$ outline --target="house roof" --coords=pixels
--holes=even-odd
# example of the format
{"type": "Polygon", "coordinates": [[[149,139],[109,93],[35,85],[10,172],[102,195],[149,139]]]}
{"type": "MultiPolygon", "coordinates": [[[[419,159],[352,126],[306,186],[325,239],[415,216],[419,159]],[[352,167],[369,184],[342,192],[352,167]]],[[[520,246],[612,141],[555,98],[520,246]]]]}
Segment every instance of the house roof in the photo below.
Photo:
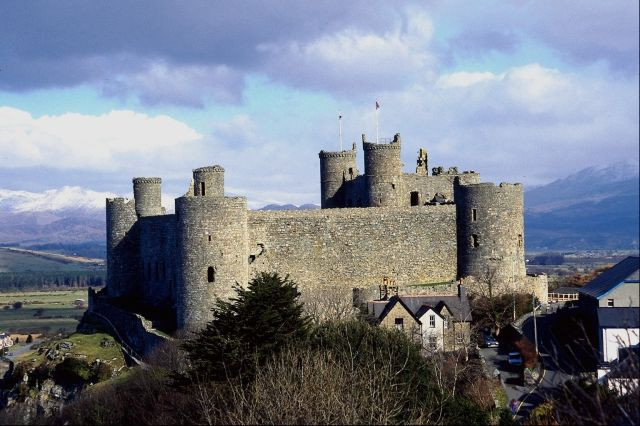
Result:
{"type": "Polygon", "coordinates": [[[373,312],[379,320],[384,319],[390,310],[399,302],[412,316],[419,323],[419,319],[428,309],[432,309],[440,315],[444,305],[451,312],[453,321],[468,322],[472,319],[470,306],[466,297],[460,298],[457,296],[418,296],[409,295],[405,296],[393,296],[385,304],[385,301],[374,301],[373,312]]]}
{"type": "Polygon", "coordinates": [[[432,306],[426,305],[422,305],[414,315],[416,316],[414,317],[420,318],[427,312],[431,309],[432,310],[436,313],[439,314],[439,311],[435,308],[432,306]]]}
{"type": "Polygon", "coordinates": [[[640,328],[640,308],[636,307],[627,307],[613,308],[605,307],[603,308],[598,308],[598,322],[600,327],[609,328],[640,328]]]}
{"type": "Polygon", "coordinates": [[[415,314],[403,301],[400,297],[396,296],[392,296],[385,305],[383,310],[379,316],[377,321],[382,321],[393,308],[397,303],[404,307],[415,321],[420,324],[421,323],[418,318],[415,314]]]}
{"type": "Polygon", "coordinates": [[[640,257],[636,256],[629,256],[611,268],[603,272],[587,284],[578,290],[581,293],[598,299],[623,282],[638,282],[638,272],[640,269],[640,257]]]}

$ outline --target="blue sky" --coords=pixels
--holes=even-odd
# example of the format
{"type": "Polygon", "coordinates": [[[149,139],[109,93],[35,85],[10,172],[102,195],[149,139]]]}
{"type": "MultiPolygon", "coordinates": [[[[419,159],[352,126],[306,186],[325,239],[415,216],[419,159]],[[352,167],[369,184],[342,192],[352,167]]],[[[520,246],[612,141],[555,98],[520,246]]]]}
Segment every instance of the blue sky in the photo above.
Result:
{"type": "Polygon", "coordinates": [[[342,112],[346,146],[359,141],[361,132],[374,136],[374,100],[380,100],[380,129],[382,137],[402,133],[405,171],[414,169],[416,151],[423,146],[430,152],[430,164],[478,170],[485,180],[543,184],[586,167],[638,161],[638,2],[630,1],[404,1],[300,2],[248,1],[222,2],[116,1],[101,3],[64,1],[4,1],[0,9],[0,189],[41,191],[69,185],[129,195],[131,176],[163,176],[165,193],[172,197],[185,192],[192,168],[218,163],[226,168],[226,192],[248,196],[253,207],[272,202],[319,202],[318,151],[338,149],[337,115],[342,112]]]}

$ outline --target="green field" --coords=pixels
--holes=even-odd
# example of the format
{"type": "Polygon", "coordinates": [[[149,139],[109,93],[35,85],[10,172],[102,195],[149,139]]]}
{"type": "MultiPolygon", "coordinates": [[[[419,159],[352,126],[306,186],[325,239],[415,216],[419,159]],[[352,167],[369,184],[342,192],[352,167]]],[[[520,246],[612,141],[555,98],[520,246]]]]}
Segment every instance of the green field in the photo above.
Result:
{"type": "Polygon", "coordinates": [[[63,261],[59,259],[55,259],[49,258],[44,255],[38,255],[30,253],[13,251],[6,248],[0,248],[0,273],[4,273],[39,272],[57,272],[87,270],[91,270],[96,268],[94,264],[67,261],[63,261]]]}
{"type": "Polygon", "coordinates": [[[78,290],[30,292],[0,293],[0,332],[27,334],[33,333],[54,334],[62,329],[66,332],[74,332],[79,319],[85,312],[87,300],[87,289],[78,290]],[[84,303],[82,308],[78,308],[74,303],[77,299],[82,299],[84,303]],[[14,302],[22,302],[22,308],[18,309],[13,308],[14,302]]]}

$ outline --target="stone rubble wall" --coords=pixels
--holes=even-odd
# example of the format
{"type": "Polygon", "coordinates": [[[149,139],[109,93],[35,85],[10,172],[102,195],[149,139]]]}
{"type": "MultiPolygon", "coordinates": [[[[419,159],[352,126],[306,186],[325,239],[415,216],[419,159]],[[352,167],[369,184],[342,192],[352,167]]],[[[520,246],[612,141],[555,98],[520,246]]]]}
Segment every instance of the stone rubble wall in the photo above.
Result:
{"type": "Polygon", "coordinates": [[[248,217],[249,227],[249,253],[256,257],[249,265],[249,277],[258,272],[277,272],[289,275],[300,285],[300,289],[339,286],[347,288],[378,286],[386,276],[395,280],[400,285],[453,281],[456,275],[455,205],[446,205],[399,208],[362,208],[297,211],[250,211],[248,217]]]}
{"type": "Polygon", "coordinates": [[[93,315],[92,319],[104,323],[107,330],[111,331],[114,326],[116,330],[115,337],[134,351],[134,356],[148,357],[157,347],[170,340],[170,337],[164,335],[153,328],[150,321],[138,314],[130,312],[115,306],[106,299],[99,296],[90,297],[90,307],[86,314],[90,315],[96,313],[100,315],[93,315]],[[109,318],[107,324],[103,317],[109,318]]]}

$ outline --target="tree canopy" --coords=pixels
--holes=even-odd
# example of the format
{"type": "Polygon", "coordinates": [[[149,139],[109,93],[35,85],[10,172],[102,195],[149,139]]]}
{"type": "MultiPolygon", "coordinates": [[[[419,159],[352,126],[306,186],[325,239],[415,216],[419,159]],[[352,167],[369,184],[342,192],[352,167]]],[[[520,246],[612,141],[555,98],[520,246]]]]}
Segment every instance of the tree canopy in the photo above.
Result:
{"type": "Polygon", "coordinates": [[[285,344],[306,336],[309,322],[303,314],[303,305],[299,300],[300,294],[295,283],[287,277],[282,277],[276,273],[260,273],[251,280],[246,288],[235,286],[236,296],[227,301],[218,299],[213,311],[213,320],[192,339],[186,342],[184,346],[192,365],[192,370],[213,379],[241,376],[251,377],[256,366],[262,364],[268,356],[276,352],[285,344]]]}

